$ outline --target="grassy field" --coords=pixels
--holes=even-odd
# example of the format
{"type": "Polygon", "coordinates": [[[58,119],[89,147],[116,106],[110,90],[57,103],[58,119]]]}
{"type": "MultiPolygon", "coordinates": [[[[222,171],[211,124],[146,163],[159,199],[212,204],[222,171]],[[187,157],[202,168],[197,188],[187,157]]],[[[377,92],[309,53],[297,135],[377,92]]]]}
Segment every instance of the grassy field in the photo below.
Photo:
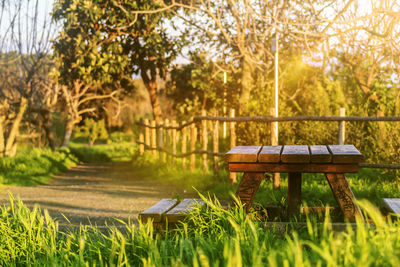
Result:
{"type": "Polygon", "coordinates": [[[83,162],[99,162],[122,161],[131,161],[136,149],[132,143],[124,142],[106,145],[95,145],[92,147],[83,144],[71,143],[69,147],[53,151],[49,149],[41,149],[25,147],[18,151],[17,156],[10,158],[0,158],[0,185],[12,185],[31,186],[48,183],[53,175],[67,170],[73,166],[83,162]]]}
{"type": "Polygon", "coordinates": [[[6,157],[4,158],[0,158],[0,184],[9,185],[22,185],[29,186],[48,183],[52,176],[57,173],[64,171],[73,166],[79,163],[79,160],[72,154],[68,148],[61,149],[57,151],[53,151],[49,149],[28,149],[26,148],[14,157],[10,158],[6,157]]]}
{"type": "Polygon", "coordinates": [[[42,212],[38,207],[32,210],[27,209],[21,202],[14,202],[11,198],[11,206],[0,208],[0,266],[170,266],[378,266],[397,266],[400,261],[400,232],[399,221],[385,220],[376,208],[367,202],[362,202],[361,206],[365,214],[376,225],[375,229],[358,221],[356,230],[349,229],[343,232],[334,232],[330,230],[328,216],[322,226],[313,225],[313,218],[308,218],[306,227],[288,233],[284,236],[263,228],[263,224],[252,216],[246,216],[241,208],[234,208],[228,211],[221,208],[219,204],[208,199],[206,208],[195,208],[186,221],[179,224],[177,229],[160,233],[154,229],[151,224],[128,225],[123,229],[109,228],[108,232],[100,232],[96,227],[86,227],[76,231],[59,231],[57,223],[50,218],[46,211],[42,212]]]}

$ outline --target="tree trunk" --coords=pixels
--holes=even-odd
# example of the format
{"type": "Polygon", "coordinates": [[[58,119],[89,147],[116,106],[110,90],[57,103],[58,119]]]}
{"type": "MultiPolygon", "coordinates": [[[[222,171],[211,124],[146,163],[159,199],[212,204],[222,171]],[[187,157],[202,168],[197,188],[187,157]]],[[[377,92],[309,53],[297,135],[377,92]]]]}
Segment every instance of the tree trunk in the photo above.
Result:
{"type": "Polygon", "coordinates": [[[19,109],[17,115],[12,124],[12,126],[6,142],[5,149],[5,156],[14,156],[15,154],[14,147],[16,138],[18,135],[19,131],[19,127],[28,104],[26,98],[22,98],[20,104],[19,109]]]}
{"type": "Polygon", "coordinates": [[[241,92],[239,102],[239,115],[242,116],[248,113],[248,106],[250,98],[250,94],[253,86],[253,79],[252,74],[254,70],[254,68],[251,62],[244,55],[242,63],[242,75],[241,88],[241,92]]]}
{"type": "Polygon", "coordinates": [[[75,124],[73,119],[71,118],[67,118],[65,130],[64,138],[63,142],[62,147],[67,147],[69,144],[73,129],[75,124]]]}
{"type": "Polygon", "coordinates": [[[49,110],[42,110],[41,114],[43,118],[43,127],[45,131],[47,140],[48,140],[49,145],[53,151],[56,147],[56,138],[53,126],[51,119],[51,111],[49,110]]]}
{"type": "Polygon", "coordinates": [[[5,142],[4,137],[4,127],[5,117],[4,115],[0,115],[0,158],[4,157],[5,142]]]}
{"type": "Polygon", "coordinates": [[[151,79],[150,80],[147,74],[142,72],[141,76],[144,83],[149,93],[151,103],[153,112],[154,119],[157,121],[161,121],[162,119],[162,114],[157,94],[157,84],[155,80],[155,78],[151,79]]]}

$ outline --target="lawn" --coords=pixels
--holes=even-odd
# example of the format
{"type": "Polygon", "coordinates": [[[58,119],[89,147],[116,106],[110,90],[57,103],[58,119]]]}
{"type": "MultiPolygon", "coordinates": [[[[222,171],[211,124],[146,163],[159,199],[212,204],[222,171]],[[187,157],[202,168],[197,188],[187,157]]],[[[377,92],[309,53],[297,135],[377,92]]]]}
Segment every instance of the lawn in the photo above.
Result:
{"type": "Polygon", "coordinates": [[[263,223],[252,216],[246,216],[242,209],[237,207],[230,210],[224,210],[218,203],[207,199],[207,207],[196,207],[185,221],[178,225],[177,229],[165,232],[156,231],[151,224],[128,225],[123,229],[110,228],[105,233],[94,227],[82,227],[78,230],[59,231],[57,223],[50,218],[46,211],[42,212],[39,207],[29,210],[20,202],[16,202],[11,198],[11,206],[0,208],[0,266],[19,266],[23,265],[38,266],[189,266],[397,266],[400,261],[400,232],[399,221],[386,221],[375,207],[367,202],[362,202],[361,206],[365,214],[375,225],[375,229],[358,221],[356,230],[349,229],[343,232],[334,232],[330,230],[328,216],[322,226],[313,225],[313,218],[307,218],[307,226],[282,236],[263,228],[263,223]]]}

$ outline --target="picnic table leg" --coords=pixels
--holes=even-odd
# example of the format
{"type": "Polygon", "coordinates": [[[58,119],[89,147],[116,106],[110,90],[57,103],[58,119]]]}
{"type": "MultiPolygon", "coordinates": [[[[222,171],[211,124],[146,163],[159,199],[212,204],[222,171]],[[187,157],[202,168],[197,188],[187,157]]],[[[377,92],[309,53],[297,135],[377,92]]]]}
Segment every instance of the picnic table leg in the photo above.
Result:
{"type": "Polygon", "coordinates": [[[293,173],[288,173],[288,206],[287,211],[289,215],[297,214],[299,210],[299,206],[301,203],[301,191],[302,173],[295,172],[293,173]]]}
{"type": "Polygon", "coordinates": [[[237,190],[236,197],[238,197],[243,204],[245,204],[246,211],[248,212],[253,202],[256,193],[264,176],[264,173],[245,172],[237,190]]]}
{"type": "Polygon", "coordinates": [[[345,218],[351,222],[354,222],[357,217],[363,218],[361,211],[357,204],[355,202],[355,197],[352,191],[344,174],[342,173],[324,173],[327,179],[335,198],[344,214],[345,218]]]}

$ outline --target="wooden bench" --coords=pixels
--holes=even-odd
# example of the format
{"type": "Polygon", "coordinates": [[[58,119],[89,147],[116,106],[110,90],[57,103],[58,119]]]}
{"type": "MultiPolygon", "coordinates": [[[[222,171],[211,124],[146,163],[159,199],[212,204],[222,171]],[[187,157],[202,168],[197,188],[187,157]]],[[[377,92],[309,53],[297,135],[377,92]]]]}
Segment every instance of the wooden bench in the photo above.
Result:
{"type": "Polygon", "coordinates": [[[298,209],[301,202],[301,189],[302,173],[324,173],[334,196],[338,203],[346,219],[353,222],[357,216],[362,218],[362,214],[359,208],[356,204],[354,195],[346,178],[344,173],[354,173],[358,171],[359,163],[363,161],[363,155],[352,145],[317,145],[313,146],[299,145],[287,145],[283,146],[237,146],[225,154],[225,159],[228,163],[229,171],[234,172],[243,172],[244,174],[237,191],[236,195],[249,210],[254,199],[255,195],[266,172],[284,172],[288,173],[288,205],[287,210],[288,214],[294,214],[298,213],[298,209]]]}
{"type": "Polygon", "coordinates": [[[167,224],[169,225],[173,225],[179,221],[184,219],[187,214],[192,210],[193,206],[197,205],[201,205],[201,206],[205,204],[202,199],[193,199],[191,198],[180,200],[168,198],[160,201],[153,206],[139,214],[139,218],[142,222],[146,222],[152,220],[154,226],[163,226],[167,224]]]}
{"type": "Polygon", "coordinates": [[[386,207],[394,213],[396,214],[400,214],[400,198],[383,198],[384,204],[385,202],[386,207]]]}

